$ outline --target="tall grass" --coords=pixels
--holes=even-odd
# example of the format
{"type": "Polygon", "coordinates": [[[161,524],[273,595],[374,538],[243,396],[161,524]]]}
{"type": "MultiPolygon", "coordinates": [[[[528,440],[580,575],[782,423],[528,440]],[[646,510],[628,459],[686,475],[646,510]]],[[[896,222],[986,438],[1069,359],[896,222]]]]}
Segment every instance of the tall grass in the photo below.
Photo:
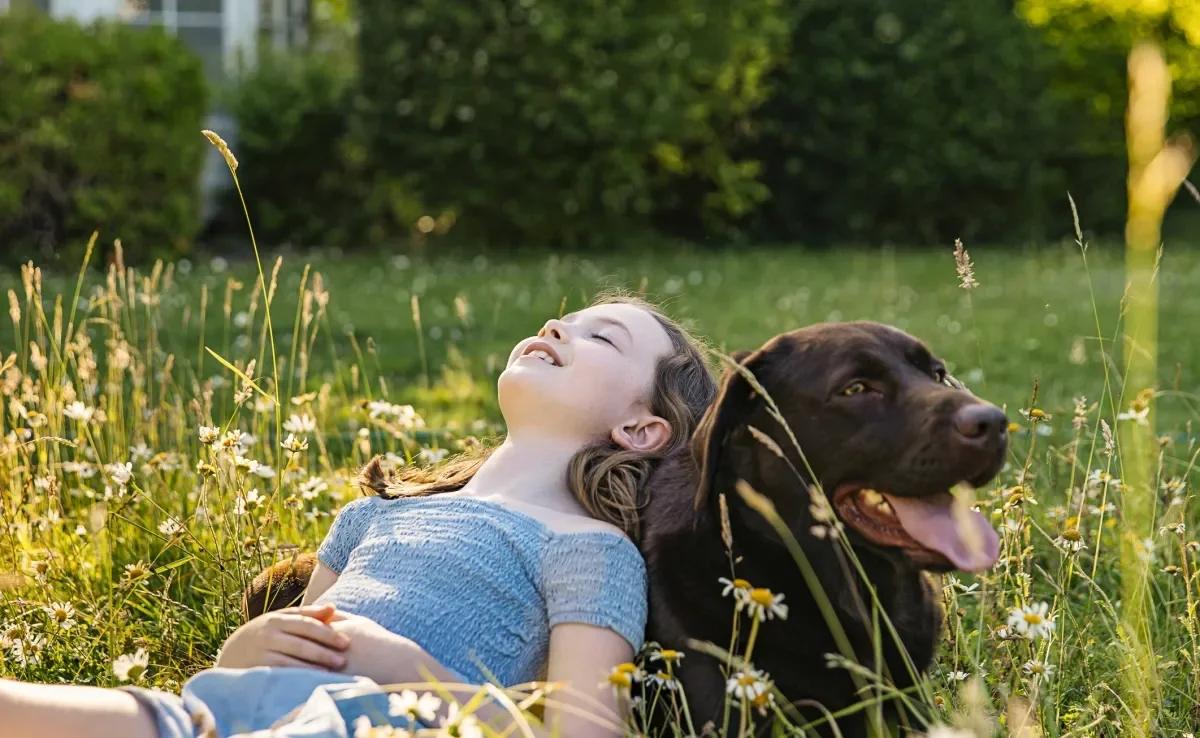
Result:
{"type": "MultiPolygon", "coordinates": [[[[427,428],[434,406],[476,412],[487,380],[458,362],[432,376],[417,292],[405,302],[417,331],[422,405],[405,404],[381,365],[378,346],[351,338],[348,353],[330,315],[331,294],[323,271],[306,264],[298,280],[292,315],[279,312],[282,260],[264,266],[256,245],[252,288],[229,276],[222,293],[194,288],[174,264],[158,263],[147,274],[123,265],[120,248],[98,284],[87,273],[95,238],[73,286],[48,292],[41,272],[31,263],[8,296],[12,333],[0,341],[4,436],[0,444],[0,676],[39,681],[110,685],[131,681],[170,690],[207,665],[239,620],[241,590],[260,569],[299,548],[314,549],[340,506],[357,496],[350,478],[371,455],[384,453],[393,465],[431,463],[499,428],[485,423],[427,428]],[[277,353],[276,323],[291,326],[290,347],[277,353]],[[172,336],[198,331],[200,341],[181,350],[172,336]],[[334,372],[310,371],[321,355],[334,372]]],[[[1186,736],[1200,724],[1199,543],[1190,491],[1199,451],[1189,423],[1182,434],[1158,436],[1159,404],[1174,401],[1187,413],[1190,394],[1161,388],[1157,362],[1162,213],[1194,161],[1190,144],[1162,136],[1169,83],[1162,59],[1152,47],[1138,47],[1130,57],[1129,192],[1125,297],[1111,335],[1087,270],[1095,341],[1103,353],[1100,397],[1077,397],[1067,413],[1047,405],[1036,382],[1015,417],[1011,463],[975,501],[1001,531],[1001,558],[995,570],[977,577],[950,576],[942,583],[948,628],[935,670],[914,694],[898,694],[881,675],[837,655],[811,669],[848,668],[872,696],[857,708],[873,713],[887,698],[923,702],[937,719],[923,728],[976,736],[1186,736]]],[[[737,735],[748,735],[767,712],[787,726],[786,700],[754,666],[753,635],[747,652],[727,654],[736,697],[752,705],[737,735]]],[[[638,680],[675,687],[672,671],[650,676],[631,664],[611,676],[619,692],[638,680]]],[[[760,622],[729,600],[734,628],[788,628],[785,616],[760,622]]],[[[547,685],[524,685],[508,705],[525,712],[547,698],[547,685]]],[[[971,289],[1001,275],[964,273],[971,263],[960,248],[960,286],[971,289]]],[[[764,498],[743,487],[744,499],[780,526],[764,498]]],[[[984,308],[967,293],[965,321],[980,326],[984,308]]],[[[985,343],[1014,339],[970,331],[981,362],[985,343]]],[[[1078,258],[1086,271],[1092,262],[1076,216],[1078,258]]],[[[700,732],[680,709],[678,736],[700,732]]],[[[480,699],[508,699],[495,689],[466,692],[480,699]]],[[[468,321],[468,295],[455,305],[464,326],[468,321]]],[[[887,618],[879,617],[879,638],[893,637],[887,618]]],[[[236,179],[236,158],[216,138],[236,179]]],[[[789,591],[790,599],[824,594],[789,591]]],[[[513,340],[529,329],[513,326],[513,340]]]]}

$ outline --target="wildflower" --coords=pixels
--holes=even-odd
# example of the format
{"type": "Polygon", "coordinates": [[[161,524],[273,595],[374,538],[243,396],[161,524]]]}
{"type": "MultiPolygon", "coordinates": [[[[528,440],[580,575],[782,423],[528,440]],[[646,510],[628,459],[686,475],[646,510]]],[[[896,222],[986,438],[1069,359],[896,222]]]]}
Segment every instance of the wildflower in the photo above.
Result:
{"type": "Polygon", "coordinates": [[[751,584],[747,580],[739,579],[730,580],[721,576],[717,581],[725,585],[725,587],[722,592],[722,597],[728,597],[732,593],[733,597],[738,604],[739,609],[746,599],[747,601],[750,591],[753,589],[751,584]]]}
{"type": "Polygon", "coordinates": [[[86,536],[88,533],[86,527],[81,524],[78,524],[75,530],[75,534],[81,536],[86,536]]]}
{"type": "Polygon", "coordinates": [[[436,463],[445,458],[448,454],[450,450],[442,448],[437,449],[425,448],[419,452],[418,456],[424,463],[436,463]]]}
{"type": "Polygon", "coordinates": [[[40,635],[29,633],[23,638],[14,642],[11,650],[14,659],[20,666],[29,666],[39,663],[45,644],[44,638],[40,635]]]}
{"type": "Polygon", "coordinates": [[[1048,421],[1052,419],[1052,416],[1039,408],[1032,408],[1030,409],[1021,409],[1020,413],[1029,419],[1033,423],[1048,421]]]}
{"type": "Polygon", "coordinates": [[[1044,635],[1048,637],[1055,627],[1055,622],[1048,614],[1048,605],[1045,601],[1028,606],[1013,608],[1008,619],[1008,625],[1018,633],[1032,640],[1044,635]]]}
{"type": "Polygon", "coordinates": [[[27,568],[37,581],[45,581],[50,570],[50,565],[49,561],[43,560],[34,560],[29,563],[27,568]]]}
{"type": "Polygon", "coordinates": [[[116,463],[105,465],[105,471],[112,480],[119,485],[123,486],[128,484],[132,477],[132,462],[127,462],[123,463],[116,463]]]}
{"type": "Polygon", "coordinates": [[[947,680],[952,682],[959,681],[965,681],[970,676],[968,672],[955,670],[948,673],[947,676],[947,680]]]}
{"type": "Polygon", "coordinates": [[[354,729],[353,738],[409,738],[411,734],[406,730],[389,725],[373,726],[369,715],[361,715],[353,723],[354,729]]]}
{"type": "Polygon", "coordinates": [[[639,674],[640,670],[636,669],[632,664],[622,664],[612,669],[609,674],[605,682],[601,683],[601,687],[607,685],[612,687],[615,696],[619,697],[628,693],[635,681],[640,681],[634,677],[639,674]],[[633,669],[624,669],[625,666],[633,667],[633,669]]]}
{"type": "Polygon", "coordinates": [[[221,438],[219,428],[208,426],[201,426],[199,429],[199,439],[202,444],[207,446],[215,443],[221,438]]]}
{"type": "Polygon", "coordinates": [[[647,681],[657,686],[673,691],[677,689],[679,685],[675,679],[667,673],[660,670],[646,676],[647,681]]]}
{"type": "Polygon", "coordinates": [[[751,668],[747,671],[739,671],[727,680],[726,692],[740,699],[751,699],[769,690],[765,674],[761,671],[751,668]]]}
{"type": "Polygon", "coordinates": [[[322,492],[328,490],[328,484],[320,477],[312,477],[299,485],[299,490],[302,498],[306,500],[311,500],[315,498],[322,492]]]}
{"type": "Polygon", "coordinates": [[[955,256],[957,273],[960,280],[960,285],[963,289],[968,291],[978,286],[978,282],[974,279],[973,268],[969,255],[965,249],[961,239],[955,239],[955,256]]]}
{"type": "Polygon", "coordinates": [[[1087,480],[1089,488],[1097,488],[1108,487],[1116,490],[1121,488],[1122,484],[1121,480],[1104,471],[1098,470],[1094,470],[1088,474],[1087,480]]]}
{"type": "Polygon", "coordinates": [[[131,458],[135,461],[145,461],[153,456],[153,451],[143,442],[139,442],[138,444],[130,448],[130,452],[131,458]]]}
{"type": "Polygon", "coordinates": [[[484,738],[484,734],[475,716],[467,714],[459,715],[460,707],[456,702],[450,704],[447,717],[442,720],[441,730],[437,738],[484,738]]]}
{"type": "Polygon", "coordinates": [[[271,478],[275,476],[276,472],[268,465],[254,461],[251,465],[249,472],[261,478],[271,478]]]}
{"type": "Polygon", "coordinates": [[[1053,664],[1043,662],[1036,660],[1029,660],[1024,663],[1023,670],[1026,674],[1032,676],[1035,683],[1042,680],[1051,678],[1056,668],[1053,664]]]}
{"type": "Polygon", "coordinates": [[[368,403],[369,413],[369,417],[376,418],[385,415],[394,415],[396,406],[391,403],[380,400],[378,401],[372,401],[368,403]]]}
{"type": "Polygon", "coordinates": [[[1186,488],[1186,482],[1179,477],[1172,477],[1172,478],[1163,482],[1161,486],[1163,490],[1177,497],[1182,496],[1186,488]]]}
{"type": "Polygon", "coordinates": [[[1054,540],[1054,544],[1064,551],[1071,553],[1077,552],[1087,547],[1083,541],[1080,532],[1075,528],[1066,528],[1059,537],[1054,540]]]}
{"type": "Polygon", "coordinates": [[[75,401],[63,408],[63,414],[68,417],[85,424],[92,420],[96,412],[94,408],[90,408],[80,401],[75,401]]]}
{"type": "Polygon", "coordinates": [[[1186,526],[1184,522],[1178,522],[1180,523],[1171,524],[1160,528],[1160,535],[1163,535],[1169,531],[1181,536],[1185,534],[1186,526]]]}
{"type": "Polygon", "coordinates": [[[1089,513],[1095,516],[1099,516],[1107,514],[1114,514],[1118,511],[1116,507],[1113,503],[1109,502],[1099,506],[1091,505],[1088,507],[1089,513]]]}
{"type": "Polygon", "coordinates": [[[782,620],[787,619],[788,606],[783,604],[784,594],[773,594],[769,589],[757,588],[750,591],[744,602],[750,615],[757,618],[761,621],[778,617],[782,620]]]}
{"type": "Polygon", "coordinates": [[[116,677],[123,682],[138,682],[145,674],[149,661],[149,656],[144,648],[140,648],[133,654],[126,654],[118,657],[113,663],[113,670],[116,677]]]}
{"type": "Polygon", "coordinates": [[[184,524],[175,518],[168,516],[158,527],[159,532],[169,537],[173,537],[184,529],[184,524]]]}
{"type": "Polygon", "coordinates": [[[299,511],[303,506],[302,500],[294,495],[291,495],[284,500],[284,506],[289,509],[295,511],[299,511]]]}
{"type": "Polygon", "coordinates": [[[294,434],[289,433],[288,437],[281,443],[281,447],[293,456],[300,453],[308,448],[308,443],[307,439],[301,440],[296,438],[294,434]]]}
{"type": "Polygon", "coordinates": [[[289,420],[283,424],[283,429],[294,434],[302,434],[316,432],[316,424],[314,419],[306,413],[299,416],[295,414],[290,415],[289,420]]]}
{"type": "Polygon", "coordinates": [[[433,722],[436,716],[436,711],[440,708],[442,701],[439,697],[427,692],[419,696],[412,690],[406,689],[400,694],[393,694],[389,696],[389,715],[394,716],[405,715],[413,719],[417,719],[427,722],[433,722]]]}
{"type": "Polygon", "coordinates": [[[68,630],[77,623],[74,619],[75,611],[72,605],[66,602],[56,602],[43,609],[54,623],[63,630],[68,630]]]}
{"type": "Polygon", "coordinates": [[[292,397],[291,400],[292,404],[298,407],[310,403],[317,398],[317,392],[310,392],[304,394],[292,397]]]}
{"type": "Polygon", "coordinates": [[[125,576],[131,581],[136,581],[149,576],[150,572],[149,565],[140,560],[135,563],[126,565],[125,568],[126,572],[125,576]]]}
{"type": "Polygon", "coordinates": [[[653,650],[649,655],[651,659],[663,661],[669,664],[676,664],[681,661],[685,654],[681,652],[671,649],[653,650]]]}
{"type": "Polygon", "coordinates": [[[1171,575],[1177,575],[1183,572],[1182,568],[1176,565],[1168,565],[1159,570],[1163,573],[1171,575]]]}
{"type": "Polygon", "coordinates": [[[1148,421],[1149,405],[1140,395],[1131,402],[1129,410],[1125,412],[1118,414],[1117,419],[1120,420],[1132,421],[1139,425],[1148,426],[1148,421]]]}

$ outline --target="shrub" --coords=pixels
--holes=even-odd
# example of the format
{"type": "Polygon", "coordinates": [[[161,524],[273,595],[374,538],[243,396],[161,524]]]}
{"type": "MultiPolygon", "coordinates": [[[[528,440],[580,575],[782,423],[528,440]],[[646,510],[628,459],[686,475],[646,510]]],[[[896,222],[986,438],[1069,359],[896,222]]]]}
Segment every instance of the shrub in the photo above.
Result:
{"type": "Polygon", "coordinates": [[[16,10],[0,16],[0,170],[0,243],[4,244],[2,259],[12,262],[30,259],[76,269],[92,231],[100,231],[99,245],[119,238],[130,261],[186,253],[200,224],[199,182],[206,143],[201,134],[209,97],[200,59],[178,40],[157,29],[138,29],[107,21],[86,28],[73,21],[57,21],[37,12],[16,10]]]}
{"type": "Polygon", "coordinates": [[[942,242],[958,237],[1011,235],[1017,226],[1036,230],[1049,195],[1065,206],[1065,188],[1043,164],[1057,137],[1054,102],[1043,92],[1049,72],[1048,52],[1033,31],[1013,15],[1011,0],[948,2],[941,0],[793,0],[788,3],[793,24],[788,60],[769,76],[773,95],[756,116],[758,137],[750,146],[754,157],[765,162],[764,181],[773,195],[753,224],[760,237],[810,240],[849,239],[942,242]]]}
{"type": "Polygon", "coordinates": [[[392,173],[411,174],[419,191],[432,205],[457,209],[460,231],[490,242],[583,244],[611,234],[647,227],[666,187],[674,177],[700,178],[695,201],[714,217],[740,212],[763,194],[752,165],[736,161],[724,147],[723,132],[762,91],[757,82],[783,29],[771,0],[489,0],[465,5],[434,0],[363,0],[359,3],[364,132],[373,156],[392,173]]]}
{"type": "MultiPolygon", "coordinates": [[[[236,122],[238,134],[234,148],[239,161],[238,177],[259,243],[274,245],[288,243],[298,246],[334,246],[346,249],[377,243],[410,229],[424,211],[415,197],[400,180],[383,176],[371,161],[354,130],[352,117],[356,79],[353,55],[344,44],[297,52],[278,52],[262,49],[257,66],[237,80],[229,95],[229,109],[236,122]]],[[[221,196],[220,219],[223,227],[243,236],[246,227],[242,205],[231,183],[221,196]]]]}

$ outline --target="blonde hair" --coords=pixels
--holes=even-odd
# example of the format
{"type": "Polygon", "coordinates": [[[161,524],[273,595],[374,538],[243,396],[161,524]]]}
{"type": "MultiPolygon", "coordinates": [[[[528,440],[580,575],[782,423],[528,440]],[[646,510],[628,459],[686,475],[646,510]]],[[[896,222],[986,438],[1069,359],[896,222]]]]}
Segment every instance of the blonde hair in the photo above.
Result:
{"type": "MultiPolygon", "coordinates": [[[[704,344],[647,300],[621,292],[607,292],[594,299],[590,305],[625,304],[643,309],[655,317],[670,338],[673,351],[658,362],[649,402],[651,412],[667,421],[671,429],[671,439],[660,451],[649,453],[624,449],[610,440],[582,449],[570,460],[567,471],[567,484],[572,493],[592,517],[616,525],[634,540],[640,540],[641,510],[646,502],[646,483],[657,461],[688,450],[698,421],[717,394],[717,381],[707,361],[704,344]]],[[[470,481],[496,447],[490,446],[460,454],[432,467],[406,467],[394,473],[385,470],[380,455],[373,458],[359,475],[359,483],[368,493],[387,498],[428,495],[461,489],[470,481]]]]}

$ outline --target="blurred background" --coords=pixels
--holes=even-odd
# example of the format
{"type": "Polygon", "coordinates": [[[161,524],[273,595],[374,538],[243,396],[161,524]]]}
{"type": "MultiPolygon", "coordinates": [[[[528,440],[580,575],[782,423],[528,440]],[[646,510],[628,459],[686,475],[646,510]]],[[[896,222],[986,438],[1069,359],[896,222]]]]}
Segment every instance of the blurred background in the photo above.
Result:
{"type": "MultiPolygon", "coordinates": [[[[368,344],[381,375],[417,392],[440,367],[468,366],[491,416],[491,385],[509,346],[563,308],[578,305],[603,284],[649,292],[721,347],[752,348],[776,332],[819,320],[871,318],[906,328],[934,345],[957,370],[1012,407],[1028,406],[1036,380],[1043,400],[1069,410],[1074,393],[1102,394],[1119,327],[1124,281],[1120,246],[1125,218],[1127,55],[1136,38],[1156,38],[1170,61],[1174,89],[1168,130],[1200,132],[1200,3],[1191,0],[234,0],[0,0],[0,284],[17,285],[15,265],[31,260],[46,272],[52,293],[70,294],[92,232],[99,232],[91,266],[125,265],[171,264],[181,297],[163,300],[166,350],[194,359],[197,373],[217,368],[196,348],[203,342],[236,361],[255,355],[258,276],[242,201],[221,155],[200,133],[210,128],[228,140],[265,269],[283,254],[280,340],[285,346],[308,264],[332,294],[329,354],[317,367],[338,375],[347,356],[368,344]],[[982,288],[960,289],[951,251],[957,238],[969,247],[982,288]],[[1068,192],[1091,251],[1082,259],[1068,192]],[[196,317],[223,301],[224,316],[202,327],[196,317]]],[[[1200,252],[1194,251],[1200,201],[1183,191],[1168,214],[1162,347],[1165,382],[1183,390],[1200,386],[1189,373],[1200,361],[1189,318],[1200,308],[1200,252]]]]}
{"type": "MultiPolygon", "coordinates": [[[[260,246],[419,253],[433,242],[479,249],[588,248],[685,242],[721,249],[737,244],[946,246],[959,237],[972,246],[1040,243],[1074,234],[1067,193],[1074,197],[1086,232],[1119,237],[1124,218],[1126,56],[1133,40],[1147,35],[1163,42],[1175,79],[1171,129],[1200,129],[1200,2],[1178,0],[475,0],[0,0],[0,243],[10,264],[32,259],[73,270],[93,229],[105,254],[119,237],[129,263],[198,252],[243,252],[248,244],[245,217],[223,162],[198,133],[210,127],[230,141],[260,246]]],[[[1173,212],[1168,232],[1184,233],[1197,204],[1187,197],[1173,212]]]]}

